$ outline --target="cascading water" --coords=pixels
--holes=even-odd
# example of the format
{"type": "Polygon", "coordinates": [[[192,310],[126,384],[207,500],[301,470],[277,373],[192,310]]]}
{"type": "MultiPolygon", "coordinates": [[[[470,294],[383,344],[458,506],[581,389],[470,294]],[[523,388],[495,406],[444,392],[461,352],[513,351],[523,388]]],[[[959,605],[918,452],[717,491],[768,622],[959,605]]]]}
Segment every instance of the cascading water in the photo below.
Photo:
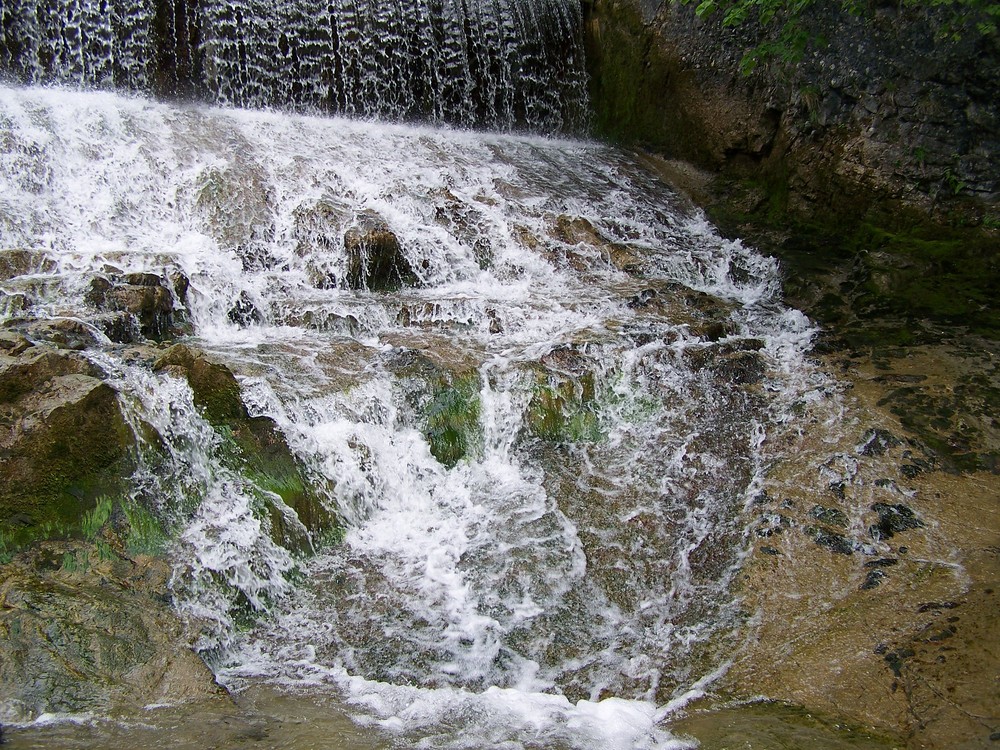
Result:
{"type": "Polygon", "coordinates": [[[421,121],[500,130],[527,129],[536,132],[580,133],[586,126],[586,84],[581,33],[582,13],[579,0],[421,0],[414,2],[395,0],[120,0],[6,0],[0,8],[0,69],[21,82],[74,84],[90,88],[126,88],[148,93],[191,96],[221,104],[245,107],[281,107],[391,120],[421,121]]]}
{"type": "Polygon", "coordinates": [[[767,459],[764,436],[804,387],[797,379],[810,331],[803,317],[779,306],[776,265],[735,242],[724,241],[634,158],[608,147],[586,143],[439,131],[268,113],[179,108],[109,94],[0,89],[0,246],[29,249],[43,263],[0,286],[5,324],[72,318],[95,327],[91,356],[115,383],[135,425],[151,425],[169,456],[136,473],[137,491],[153,496],[178,533],[173,549],[179,612],[204,623],[203,649],[221,679],[234,690],[260,679],[341,695],[359,721],[383,728],[403,747],[673,747],[659,721],[671,704],[723,666],[740,613],[729,588],[744,547],[746,506],[758,491],[767,459]],[[89,293],[103,277],[142,273],[188,280],[183,311],[192,332],[185,338],[237,372],[250,411],[273,418],[329,506],[346,521],[346,535],[312,556],[296,557],[267,538],[266,488],[232,472],[211,426],[195,409],[188,386],[168,371],[152,373],[134,347],[105,337],[89,293]],[[383,285],[373,276],[375,236],[394,253],[395,276],[383,285]],[[360,234],[370,239],[359,269],[349,249],[360,234]],[[250,630],[235,630],[236,611],[254,614],[250,630]]]}

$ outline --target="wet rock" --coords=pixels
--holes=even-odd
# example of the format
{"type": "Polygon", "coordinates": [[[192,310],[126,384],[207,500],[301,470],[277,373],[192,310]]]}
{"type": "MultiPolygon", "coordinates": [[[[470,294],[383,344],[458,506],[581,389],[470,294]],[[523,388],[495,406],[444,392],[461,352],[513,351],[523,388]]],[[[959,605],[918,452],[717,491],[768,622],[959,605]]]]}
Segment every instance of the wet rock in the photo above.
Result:
{"type": "Polygon", "coordinates": [[[246,156],[247,152],[243,154],[234,153],[230,161],[223,167],[213,166],[205,169],[199,177],[194,198],[196,211],[201,216],[204,230],[214,238],[222,249],[234,252],[240,260],[245,270],[256,271],[273,267],[276,261],[266,248],[274,236],[273,192],[261,167],[246,156]]]}
{"type": "Polygon", "coordinates": [[[75,522],[99,495],[119,492],[133,467],[134,436],[124,418],[115,389],[94,376],[96,368],[81,357],[35,346],[17,358],[0,357],[0,525],[7,526],[17,517],[17,527],[75,522]]]}
{"type": "Polygon", "coordinates": [[[62,349],[83,350],[101,345],[101,338],[97,329],[81,320],[74,318],[56,318],[54,319],[30,320],[12,323],[12,328],[22,333],[29,339],[38,343],[47,343],[62,349]]]}
{"type": "Polygon", "coordinates": [[[19,316],[27,312],[30,308],[32,303],[27,294],[20,292],[10,293],[0,289],[0,314],[8,316],[19,316]]]}
{"type": "Polygon", "coordinates": [[[137,343],[143,340],[138,320],[132,313],[122,311],[99,314],[90,318],[90,322],[102,332],[113,342],[123,344],[137,343]]]}
{"type": "Polygon", "coordinates": [[[6,341],[13,341],[14,345],[8,351],[0,355],[0,404],[8,404],[33,391],[40,389],[50,380],[58,376],[71,375],[87,375],[96,376],[100,372],[98,368],[81,356],[56,350],[48,346],[23,345],[26,340],[23,336],[4,331],[6,341]]]}
{"type": "Polygon", "coordinates": [[[264,321],[264,317],[245,291],[242,291],[236,301],[227,313],[228,318],[235,324],[244,327],[255,324],[259,324],[264,321]]]}
{"type": "Polygon", "coordinates": [[[494,249],[491,243],[489,225],[481,209],[474,204],[463,201],[446,188],[435,192],[436,203],[434,220],[444,227],[463,244],[471,248],[478,265],[484,269],[491,267],[494,257],[494,249]]]}
{"type": "Polygon", "coordinates": [[[0,351],[11,356],[15,356],[19,355],[34,345],[33,343],[22,335],[13,331],[4,330],[0,330],[0,351]]]}
{"type": "Polygon", "coordinates": [[[877,523],[869,527],[869,534],[877,541],[891,538],[896,534],[910,529],[921,528],[925,526],[924,522],[907,506],[902,504],[895,504],[875,503],[872,507],[878,517],[877,523]]]}
{"type": "MultiPolygon", "coordinates": [[[[695,371],[706,369],[721,380],[738,385],[752,385],[762,382],[766,372],[766,363],[757,351],[741,351],[725,345],[717,346],[689,347],[683,351],[683,357],[695,371]]],[[[714,336],[718,334],[719,338],[727,335],[722,328],[716,332],[710,332],[710,327],[701,331],[707,336],[714,336]]]]}
{"type": "Polygon", "coordinates": [[[353,289],[366,289],[377,292],[393,291],[405,285],[416,284],[417,277],[402,251],[400,243],[384,218],[372,212],[364,212],[355,217],[354,224],[344,234],[344,248],[347,254],[346,285],[353,289]]]}
{"type": "Polygon", "coordinates": [[[642,309],[650,306],[654,301],[658,295],[657,289],[645,289],[635,295],[628,301],[627,306],[633,309],[642,309]]]}
{"type": "Polygon", "coordinates": [[[862,455],[871,457],[884,455],[891,448],[901,445],[903,442],[886,430],[880,428],[876,428],[871,430],[864,436],[863,441],[857,448],[857,452],[862,455]]]}
{"type": "Polygon", "coordinates": [[[411,349],[399,348],[385,354],[385,365],[395,376],[406,394],[406,405],[412,411],[408,418],[419,424],[433,456],[442,464],[451,468],[467,457],[472,457],[482,452],[483,434],[480,419],[480,393],[482,384],[478,371],[462,362],[434,361],[423,352],[411,349]]]}
{"type": "Polygon", "coordinates": [[[464,458],[480,450],[482,442],[482,429],[479,421],[480,411],[480,401],[479,394],[481,385],[477,372],[461,376],[443,378],[434,389],[430,401],[424,408],[424,433],[433,456],[446,467],[453,467],[464,458]]]}
{"type": "Polygon", "coordinates": [[[848,524],[848,519],[845,513],[838,509],[825,507],[820,505],[816,505],[809,511],[809,515],[813,518],[825,524],[839,527],[846,528],[848,524]]]}
{"type": "Polygon", "coordinates": [[[106,304],[113,310],[123,311],[133,314],[139,322],[140,332],[144,337],[156,340],[161,340],[169,335],[173,323],[172,318],[174,303],[172,292],[168,287],[160,285],[153,286],[143,285],[127,285],[115,287],[108,292],[106,304]]]}
{"type": "Polygon", "coordinates": [[[32,274],[44,274],[51,273],[56,270],[57,266],[54,260],[44,252],[24,249],[2,249],[0,253],[0,281],[8,281],[16,277],[32,274]]]}
{"type": "Polygon", "coordinates": [[[256,486],[279,497],[282,504],[293,511],[298,523],[286,517],[282,508],[272,505],[270,516],[272,535],[279,543],[304,551],[311,547],[310,533],[324,533],[336,528],[339,522],[334,513],[327,509],[306,476],[273,419],[265,416],[251,417],[242,399],[240,384],[232,371],[224,365],[213,361],[203,352],[183,344],[178,344],[165,351],[153,364],[153,370],[171,372],[186,379],[192,391],[194,402],[213,426],[221,428],[228,445],[227,460],[233,468],[254,482],[256,486]]]}
{"type": "Polygon", "coordinates": [[[714,361],[711,366],[714,372],[720,377],[729,382],[739,385],[749,385],[760,383],[764,378],[766,367],[762,357],[755,352],[746,351],[724,354],[714,361]]]}
{"type": "MultiPolygon", "coordinates": [[[[552,237],[567,245],[588,247],[598,251],[602,259],[616,269],[627,273],[636,274],[641,273],[643,265],[642,259],[630,246],[607,239],[600,229],[583,217],[558,216],[551,230],[552,237]]],[[[574,255],[575,265],[582,269],[589,265],[583,258],[574,255]]]]}
{"type": "Polygon", "coordinates": [[[758,537],[765,538],[781,534],[793,525],[790,518],[782,514],[774,513],[764,513],[757,523],[756,534],[758,537]]]}
{"type": "Polygon", "coordinates": [[[812,526],[805,529],[805,533],[812,538],[816,544],[838,554],[851,555],[854,553],[856,546],[855,542],[842,535],[825,528],[812,526]]]}
{"type": "Polygon", "coordinates": [[[5,636],[0,641],[0,718],[30,722],[44,712],[105,712],[157,703],[176,703],[223,694],[209,670],[191,649],[192,638],[169,608],[170,565],[144,557],[131,560],[114,557],[85,543],[46,543],[0,567],[0,628],[5,636]]]}
{"type": "Polygon", "coordinates": [[[249,417],[242,399],[240,385],[230,369],[224,365],[211,361],[203,352],[183,344],[178,344],[165,351],[153,365],[153,371],[169,370],[185,378],[192,389],[195,405],[202,409],[206,419],[214,425],[224,425],[236,420],[243,420],[249,417]]]}
{"type": "Polygon", "coordinates": [[[558,346],[542,357],[534,367],[535,383],[524,423],[530,435],[555,443],[592,442],[600,437],[600,428],[596,411],[596,380],[593,365],[582,351],[573,346],[558,346]]]}
{"type": "MultiPolygon", "coordinates": [[[[124,275],[100,276],[93,278],[84,300],[100,312],[121,312],[131,314],[137,322],[141,336],[158,341],[175,334],[175,300],[172,283],[164,277],[149,273],[133,273],[124,275]]],[[[123,327],[115,332],[125,336],[128,327],[123,327]]],[[[119,343],[130,343],[126,340],[119,343]]]]}
{"type": "Polygon", "coordinates": [[[314,203],[301,205],[293,211],[293,232],[296,243],[295,253],[306,261],[306,271],[313,286],[320,289],[335,289],[338,285],[338,274],[341,270],[337,263],[340,252],[341,236],[344,225],[350,220],[349,207],[338,200],[323,198],[314,203]]]}

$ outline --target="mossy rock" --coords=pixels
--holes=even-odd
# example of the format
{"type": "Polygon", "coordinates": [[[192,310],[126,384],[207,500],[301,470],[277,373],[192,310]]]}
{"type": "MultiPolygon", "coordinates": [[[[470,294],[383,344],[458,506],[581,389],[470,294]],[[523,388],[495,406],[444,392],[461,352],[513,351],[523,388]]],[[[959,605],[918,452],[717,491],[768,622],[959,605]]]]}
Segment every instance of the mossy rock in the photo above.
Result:
{"type": "MultiPolygon", "coordinates": [[[[285,506],[292,509],[306,530],[315,534],[325,534],[340,524],[336,515],[326,508],[306,477],[300,464],[291,451],[274,420],[265,416],[260,416],[231,422],[229,434],[238,451],[234,454],[235,467],[250,479],[261,489],[277,495],[285,506]]],[[[289,543],[303,551],[308,545],[286,521],[283,514],[271,512],[272,527],[278,536],[276,541],[289,543]]]]}
{"type": "Polygon", "coordinates": [[[183,344],[177,344],[166,351],[153,365],[154,372],[173,368],[186,379],[193,393],[195,405],[202,409],[206,419],[214,425],[228,424],[232,421],[246,419],[248,415],[242,397],[239,383],[229,368],[224,365],[211,361],[204,353],[183,344]]]}
{"type": "Polygon", "coordinates": [[[4,716],[28,722],[47,712],[98,712],[220,696],[222,692],[206,666],[191,649],[188,633],[169,607],[170,565],[147,557],[131,561],[102,551],[94,544],[79,542],[46,542],[0,568],[0,583],[5,605],[0,613],[0,628],[5,635],[0,644],[0,709],[4,716]]]}
{"type": "Polygon", "coordinates": [[[135,438],[122,413],[117,392],[109,385],[88,374],[57,374],[59,366],[78,367],[76,359],[53,357],[51,352],[40,352],[25,363],[37,378],[28,389],[7,389],[8,399],[13,392],[17,397],[3,404],[4,429],[3,450],[0,454],[0,526],[8,533],[47,525],[62,526],[76,524],[98,496],[120,492],[134,467],[135,438]]]}
{"type": "Polygon", "coordinates": [[[597,381],[584,356],[574,348],[564,346],[555,349],[544,356],[533,368],[535,381],[525,420],[525,425],[529,433],[535,437],[554,443],[593,442],[600,438],[600,426],[597,411],[597,381]]]}
{"type": "MultiPolygon", "coordinates": [[[[183,344],[178,344],[166,351],[153,365],[155,371],[173,371],[186,378],[192,391],[195,405],[201,409],[205,417],[224,438],[224,458],[232,469],[251,480],[259,489],[277,495],[285,506],[292,509],[305,529],[311,533],[325,534],[339,525],[338,517],[327,509],[307,478],[274,420],[266,416],[250,417],[242,398],[239,382],[227,366],[210,360],[205,353],[183,344]]],[[[303,539],[300,531],[288,523],[280,508],[268,509],[274,541],[301,551],[308,551],[309,539],[303,539]]]]}
{"type": "Polygon", "coordinates": [[[480,394],[481,383],[477,372],[453,377],[446,377],[437,383],[430,400],[424,409],[424,434],[428,441],[432,455],[445,466],[453,467],[461,460],[481,450],[483,438],[480,420],[480,394]]]}
{"type": "Polygon", "coordinates": [[[480,420],[481,410],[480,394],[482,387],[481,377],[468,361],[452,360],[441,352],[433,353],[428,350],[396,349],[385,358],[385,365],[394,375],[405,396],[404,402],[410,413],[405,417],[419,424],[433,456],[440,462],[451,469],[464,458],[476,456],[483,448],[483,432],[480,420]]]}

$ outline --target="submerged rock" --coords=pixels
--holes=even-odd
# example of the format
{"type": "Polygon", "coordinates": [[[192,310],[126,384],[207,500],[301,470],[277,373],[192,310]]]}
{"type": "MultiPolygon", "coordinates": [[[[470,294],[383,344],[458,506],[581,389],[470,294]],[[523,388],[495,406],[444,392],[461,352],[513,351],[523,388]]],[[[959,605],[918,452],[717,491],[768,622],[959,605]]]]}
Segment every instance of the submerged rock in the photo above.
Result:
{"type": "MultiPolygon", "coordinates": [[[[153,370],[170,372],[185,379],[191,388],[195,405],[201,409],[205,417],[226,439],[229,464],[261,489],[278,496],[281,502],[295,513],[305,530],[311,533],[325,533],[337,527],[339,522],[335,514],[327,509],[307,479],[302,467],[290,449],[274,420],[265,416],[251,417],[243,401],[239,381],[227,366],[211,360],[204,352],[179,343],[163,353],[153,364],[153,370]]],[[[277,542],[304,551],[310,547],[310,539],[302,536],[301,529],[288,522],[280,507],[273,507],[269,515],[273,536],[277,542]]]]}
{"type": "Polygon", "coordinates": [[[413,410],[412,417],[421,427],[431,453],[440,463],[450,468],[458,464],[462,459],[473,456],[482,450],[483,432],[480,420],[480,392],[482,385],[479,373],[459,362],[435,361],[422,352],[410,349],[398,349],[387,354],[385,364],[397,377],[406,394],[407,406],[413,410]]]}
{"type": "Polygon", "coordinates": [[[552,443],[591,442],[600,437],[600,426],[596,407],[597,383],[594,366],[578,348],[573,346],[560,346],[547,353],[533,366],[535,381],[525,420],[526,431],[533,436],[552,443]]]}

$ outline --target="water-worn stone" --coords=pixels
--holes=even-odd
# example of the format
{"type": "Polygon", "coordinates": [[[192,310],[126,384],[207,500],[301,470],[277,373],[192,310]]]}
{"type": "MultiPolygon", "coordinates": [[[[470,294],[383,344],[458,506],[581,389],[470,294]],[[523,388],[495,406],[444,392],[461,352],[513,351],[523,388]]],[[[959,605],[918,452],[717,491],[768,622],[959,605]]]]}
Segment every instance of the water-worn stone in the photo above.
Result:
{"type": "Polygon", "coordinates": [[[352,226],[344,234],[344,248],[347,254],[346,285],[353,289],[365,289],[378,292],[391,291],[402,286],[416,283],[417,277],[402,251],[399,240],[385,219],[374,212],[366,211],[357,215],[352,226]]]}
{"type": "Polygon", "coordinates": [[[9,530],[51,523],[60,524],[75,523],[98,495],[116,492],[132,469],[134,436],[124,418],[115,390],[95,376],[100,374],[97,368],[79,356],[36,345],[15,358],[0,354],[0,525],[9,530]]]}
{"type": "Polygon", "coordinates": [[[0,281],[8,281],[16,277],[34,273],[52,273],[56,267],[55,261],[45,252],[16,248],[0,250],[0,281]]]}
{"type": "Polygon", "coordinates": [[[221,695],[221,690],[206,666],[191,649],[193,639],[169,608],[169,564],[143,556],[128,560],[100,553],[93,545],[77,542],[48,542],[20,555],[0,569],[0,720],[31,721],[44,712],[105,712],[157,703],[175,703],[221,695]]]}
{"type": "MultiPolygon", "coordinates": [[[[126,313],[133,316],[143,337],[159,341],[175,334],[175,297],[174,287],[177,286],[186,292],[186,280],[170,279],[151,273],[133,273],[122,275],[97,276],[93,279],[84,300],[100,313],[115,312],[126,313]]],[[[118,333],[125,336],[130,326],[124,325],[118,333]]],[[[112,326],[112,333],[117,330],[112,326]]],[[[119,343],[132,343],[123,341],[119,343]]]]}
{"type": "MultiPolygon", "coordinates": [[[[293,510],[304,528],[310,533],[326,533],[338,525],[337,516],[326,507],[308,480],[273,419],[265,416],[251,417],[242,399],[240,384],[231,370],[223,364],[211,360],[205,353],[184,344],[177,344],[162,354],[153,364],[153,370],[170,372],[186,379],[192,391],[194,403],[213,426],[221,429],[228,442],[228,459],[235,469],[255,482],[257,486],[278,496],[283,504],[293,510]]],[[[296,549],[308,549],[311,542],[295,524],[289,523],[277,506],[271,514],[271,529],[276,541],[296,549]]]]}
{"type": "Polygon", "coordinates": [[[203,352],[183,344],[177,344],[162,354],[153,365],[153,371],[171,370],[176,372],[186,379],[193,392],[195,405],[202,409],[206,419],[214,425],[227,424],[235,420],[247,419],[248,415],[242,399],[239,383],[229,368],[208,358],[203,352]]]}

